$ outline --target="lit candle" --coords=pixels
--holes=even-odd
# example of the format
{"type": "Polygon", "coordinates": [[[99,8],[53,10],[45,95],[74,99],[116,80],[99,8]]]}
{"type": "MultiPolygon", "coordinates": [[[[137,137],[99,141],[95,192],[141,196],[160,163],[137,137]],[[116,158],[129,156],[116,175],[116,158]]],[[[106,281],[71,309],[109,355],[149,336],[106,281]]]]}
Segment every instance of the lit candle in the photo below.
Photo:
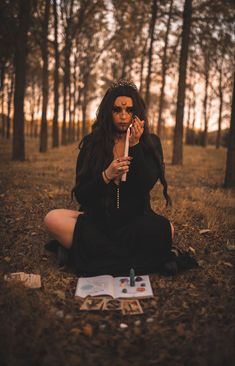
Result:
{"type": "MultiPolygon", "coordinates": [[[[125,143],[124,156],[125,157],[127,157],[129,153],[129,142],[130,134],[130,130],[132,126],[132,123],[128,128],[127,130],[125,143]]],[[[126,181],[127,175],[127,173],[126,173],[122,175],[121,181],[126,181]]]]}

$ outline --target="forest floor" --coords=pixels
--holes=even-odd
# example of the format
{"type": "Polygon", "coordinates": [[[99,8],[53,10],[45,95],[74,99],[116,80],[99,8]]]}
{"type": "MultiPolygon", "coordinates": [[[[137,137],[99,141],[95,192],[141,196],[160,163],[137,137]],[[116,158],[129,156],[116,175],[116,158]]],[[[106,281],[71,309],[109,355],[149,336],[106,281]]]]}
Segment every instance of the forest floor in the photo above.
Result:
{"type": "Polygon", "coordinates": [[[39,154],[37,143],[32,140],[27,142],[27,156],[25,162],[11,162],[10,143],[1,140],[0,177],[0,192],[1,206],[0,229],[1,240],[0,261],[1,274],[0,279],[0,357],[2,366],[35,366],[122,365],[211,366],[232,365],[234,360],[234,280],[235,197],[234,191],[222,189],[226,156],[225,149],[193,147],[184,146],[184,166],[171,166],[171,144],[163,144],[166,163],[166,175],[169,185],[169,192],[173,201],[173,209],[165,208],[161,185],[156,184],[152,192],[152,205],[155,211],[166,216],[173,222],[175,229],[174,245],[191,252],[201,265],[197,268],[174,276],[166,277],[155,274],[150,276],[155,298],[139,300],[145,312],[141,315],[125,316],[118,311],[96,312],[79,311],[80,302],[74,298],[77,277],[68,267],[58,267],[55,256],[44,250],[44,244],[50,239],[43,223],[43,218],[48,211],[55,208],[65,208],[76,209],[78,205],[70,200],[70,190],[73,186],[77,149],[76,144],[51,150],[44,154],[39,154]],[[7,284],[3,279],[3,274],[18,271],[41,274],[42,289],[26,289],[23,285],[7,284]],[[125,323],[129,326],[125,329],[119,328],[121,323],[125,323]]]}

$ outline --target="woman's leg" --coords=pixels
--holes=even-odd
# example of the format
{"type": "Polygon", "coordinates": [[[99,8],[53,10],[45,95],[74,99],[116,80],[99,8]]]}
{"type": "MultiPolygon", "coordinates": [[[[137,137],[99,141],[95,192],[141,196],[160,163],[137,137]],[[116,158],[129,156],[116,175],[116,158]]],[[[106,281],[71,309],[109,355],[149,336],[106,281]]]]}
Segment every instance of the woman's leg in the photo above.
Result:
{"type": "Polygon", "coordinates": [[[49,212],[45,217],[44,221],[45,225],[48,230],[53,236],[56,239],[61,243],[61,245],[68,249],[70,248],[72,244],[74,228],[78,217],[82,212],[72,210],[64,209],[56,209],[49,212]]]}

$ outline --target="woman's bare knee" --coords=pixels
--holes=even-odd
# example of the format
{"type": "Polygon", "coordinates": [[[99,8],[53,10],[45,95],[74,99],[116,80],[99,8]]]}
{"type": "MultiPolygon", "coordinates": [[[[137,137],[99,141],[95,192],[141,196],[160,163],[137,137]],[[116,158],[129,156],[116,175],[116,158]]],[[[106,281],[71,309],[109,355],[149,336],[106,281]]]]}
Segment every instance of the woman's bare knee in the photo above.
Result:
{"type": "Polygon", "coordinates": [[[57,209],[50,211],[45,217],[44,222],[47,229],[62,245],[68,248],[72,245],[72,243],[73,233],[77,218],[80,214],[83,214],[83,212],[76,211],[72,210],[62,209],[57,209]]]}
{"type": "Polygon", "coordinates": [[[55,209],[51,211],[47,213],[47,214],[44,219],[44,223],[46,227],[49,231],[51,231],[57,222],[59,215],[58,211],[59,210],[55,209]]]}
{"type": "Polygon", "coordinates": [[[76,219],[81,212],[72,210],[64,209],[56,209],[52,210],[48,213],[47,214],[44,219],[44,223],[48,230],[52,229],[62,221],[69,219],[76,219]]]}

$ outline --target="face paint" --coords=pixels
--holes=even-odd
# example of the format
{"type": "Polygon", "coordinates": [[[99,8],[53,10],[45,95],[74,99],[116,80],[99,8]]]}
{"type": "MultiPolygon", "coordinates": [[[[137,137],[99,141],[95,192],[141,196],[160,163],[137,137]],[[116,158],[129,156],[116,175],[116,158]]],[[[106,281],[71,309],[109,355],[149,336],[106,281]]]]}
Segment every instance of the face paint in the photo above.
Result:
{"type": "Polygon", "coordinates": [[[134,107],[128,107],[124,108],[114,105],[112,109],[113,112],[117,114],[119,113],[126,112],[129,114],[133,114],[134,109],[132,108],[134,107]]]}
{"type": "Polygon", "coordinates": [[[124,96],[120,96],[115,99],[114,104],[112,108],[112,117],[115,128],[117,132],[121,133],[125,133],[127,130],[132,121],[134,110],[132,98],[124,96]]]}

